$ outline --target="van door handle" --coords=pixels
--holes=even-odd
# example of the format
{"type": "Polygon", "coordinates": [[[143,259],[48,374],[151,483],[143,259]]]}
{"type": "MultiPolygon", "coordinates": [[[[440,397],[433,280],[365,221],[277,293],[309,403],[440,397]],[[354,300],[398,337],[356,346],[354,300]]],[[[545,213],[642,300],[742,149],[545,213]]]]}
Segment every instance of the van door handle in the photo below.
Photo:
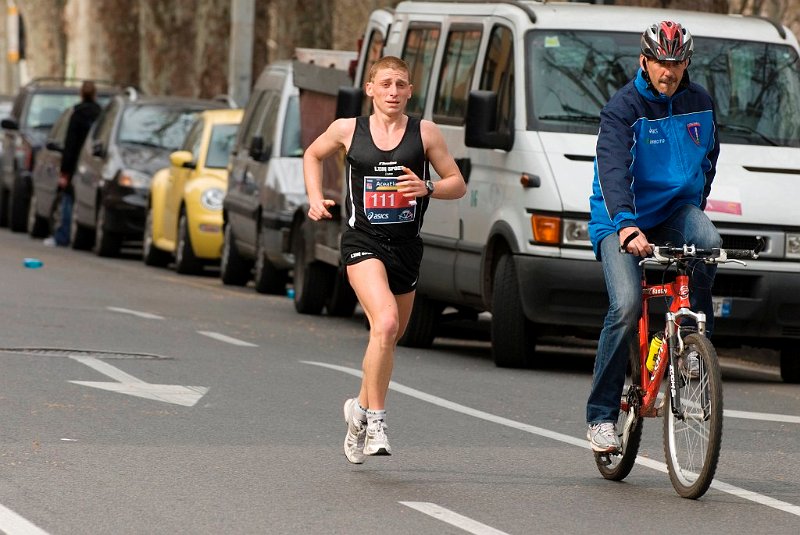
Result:
{"type": "Polygon", "coordinates": [[[465,183],[469,182],[471,171],[471,158],[460,158],[458,159],[454,159],[464,179],[465,183]]]}

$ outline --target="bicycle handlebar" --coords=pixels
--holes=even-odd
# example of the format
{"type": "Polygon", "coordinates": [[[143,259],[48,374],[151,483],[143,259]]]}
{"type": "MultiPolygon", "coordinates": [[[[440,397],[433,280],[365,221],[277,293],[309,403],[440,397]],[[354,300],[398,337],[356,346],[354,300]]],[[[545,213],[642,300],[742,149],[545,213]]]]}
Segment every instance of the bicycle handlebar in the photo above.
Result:
{"type": "MultiPolygon", "coordinates": [[[[710,264],[716,264],[734,262],[744,264],[740,259],[757,259],[760,253],[764,248],[766,243],[763,237],[758,235],[756,247],[752,249],[727,249],[721,248],[701,249],[691,245],[685,244],[681,246],[650,244],[653,250],[652,256],[645,258],[642,262],[670,263],[676,260],[688,258],[696,258],[710,264]]],[[[620,247],[620,252],[627,252],[626,247],[639,233],[635,232],[630,235],[620,247]]]]}

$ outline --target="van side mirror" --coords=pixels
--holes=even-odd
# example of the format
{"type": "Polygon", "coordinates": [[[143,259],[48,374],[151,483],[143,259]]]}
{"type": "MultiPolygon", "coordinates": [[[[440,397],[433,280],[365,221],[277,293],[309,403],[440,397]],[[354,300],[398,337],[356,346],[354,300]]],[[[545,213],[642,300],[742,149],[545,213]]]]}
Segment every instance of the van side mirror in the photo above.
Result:
{"type": "Polygon", "coordinates": [[[253,160],[261,162],[268,160],[271,150],[271,146],[265,146],[264,140],[262,135],[258,134],[252,137],[250,142],[249,155],[253,160]]]}
{"type": "Polygon", "coordinates": [[[102,141],[94,141],[91,146],[91,152],[93,156],[101,158],[105,158],[105,148],[102,141]]]}
{"type": "Polygon", "coordinates": [[[338,91],[336,105],[336,119],[343,118],[352,118],[361,115],[362,104],[364,96],[363,89],[349,86],[341,86],[338,91]]]}
{"type": "Polygon", "coordinates": [[[55,141],[48,141],[46,144],[46,149],[55,152],[63,152],[64,148],[63,146],[55,141]]]}
{"type": "Polygon", "coordinates": [[[465,143],[468,147],[498,149],[508,151],[512,149],[514,141],[512,129],[501,131],[497,130],[497,93],[490,91],[476,90],[469,93],[465,126],[465,143]]]}
{"type": "Polygon", "coordinates": [[[18,126],[17,122],[13,119],[9,118],[4,118],[0,123],[0,127],[1,125],[3,129],[14,130],[18,130],[18,126]]]}

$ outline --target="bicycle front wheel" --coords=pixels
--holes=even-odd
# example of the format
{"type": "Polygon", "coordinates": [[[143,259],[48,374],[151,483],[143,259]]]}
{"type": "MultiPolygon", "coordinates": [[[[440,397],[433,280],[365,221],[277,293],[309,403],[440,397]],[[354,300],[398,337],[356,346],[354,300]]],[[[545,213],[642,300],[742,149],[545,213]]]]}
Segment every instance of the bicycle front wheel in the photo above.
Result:
{"type": "Polygon", "coordinates": [[[721,445],[723,408],[721,375],[716,351],[710,341],[703,335],[693,333],[684,338],[685,347],[678,360],[678,367],[675,371],[675,383],[680,395],[679,417],[672,412],[672,396],[669,392],[664,419],[664,446],[667,465],[671,483],[681,497],[696,499],[703,495],[710,486],[716,469],[721,445]]]}

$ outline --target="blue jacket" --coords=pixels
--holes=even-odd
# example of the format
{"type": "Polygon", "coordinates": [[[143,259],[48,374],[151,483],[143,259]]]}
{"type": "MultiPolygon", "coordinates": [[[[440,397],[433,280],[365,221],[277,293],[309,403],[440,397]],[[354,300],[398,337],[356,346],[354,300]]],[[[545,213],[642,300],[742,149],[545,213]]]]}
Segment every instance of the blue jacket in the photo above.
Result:
{"type": "MultiPolygon", "coordinates": [[[[704,208],[716,170],[719,147],[712,99],[702,87],[694,83],[683,83],[672,97],[654,94],[640,68],[635,78],[616,93],[601,111],[594,169],[593,193],[590,198],[591,217],[589,231],[595,254],[599,259],[599,245],[603,238],[627,226],[637,226],[645,232],[663,222],[678,207],[689,204],[704,208]]],[[[687,72],[683,81],[689,81],[687,72]]]]}

